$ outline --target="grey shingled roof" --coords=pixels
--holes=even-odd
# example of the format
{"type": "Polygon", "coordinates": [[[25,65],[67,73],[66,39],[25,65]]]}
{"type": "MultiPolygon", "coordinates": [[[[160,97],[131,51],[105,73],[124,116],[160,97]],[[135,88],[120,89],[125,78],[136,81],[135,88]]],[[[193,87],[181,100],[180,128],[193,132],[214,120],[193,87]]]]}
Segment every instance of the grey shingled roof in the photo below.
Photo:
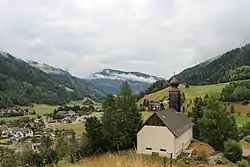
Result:
{"type": "Polygon", "coordinates": [[[156,112],[156,113],[163,122],[176,137],[180,136],[181,135],[194,125],[190,119],[185,115],[181,112],[177,112],[175,109],[171,108],[164,111],[156,112]]]}

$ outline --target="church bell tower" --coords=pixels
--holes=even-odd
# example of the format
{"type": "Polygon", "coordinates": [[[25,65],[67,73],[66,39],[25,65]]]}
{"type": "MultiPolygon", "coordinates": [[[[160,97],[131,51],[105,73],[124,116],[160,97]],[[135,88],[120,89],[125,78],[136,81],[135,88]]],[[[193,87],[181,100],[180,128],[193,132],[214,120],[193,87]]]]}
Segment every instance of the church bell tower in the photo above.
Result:
{"type": "Polygon", "coordinates": [[[169,90],[169,108],[173,108],[176,109],[177,112],[181,112],[181,92],[179,88],[178,87],[180,83],[177,79],[176,79],[175,74],[170,83],[171,88],[169,90]]]}

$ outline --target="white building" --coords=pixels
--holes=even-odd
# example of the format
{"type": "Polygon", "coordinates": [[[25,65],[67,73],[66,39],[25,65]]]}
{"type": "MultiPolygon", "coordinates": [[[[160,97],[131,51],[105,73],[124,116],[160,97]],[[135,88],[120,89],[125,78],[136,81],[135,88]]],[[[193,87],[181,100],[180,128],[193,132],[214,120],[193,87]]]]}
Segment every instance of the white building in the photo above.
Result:
{"type": "Polygon", "coordinates": [[[137,152],[143,154],[165,155],[166,157],[172,153],[172,158],[175,159],[180,155],[181,151],[187,148],[193,138],[193,124],[186,115],[181,112],[180,94],[180,90],[178,88],[179,82],[174,78],[171,82],[172,89],[170,89],[169,94],[169,102],[170,108],[164,111],[156,112],[146,121],[142,128],[137,135],[137,152]]]}

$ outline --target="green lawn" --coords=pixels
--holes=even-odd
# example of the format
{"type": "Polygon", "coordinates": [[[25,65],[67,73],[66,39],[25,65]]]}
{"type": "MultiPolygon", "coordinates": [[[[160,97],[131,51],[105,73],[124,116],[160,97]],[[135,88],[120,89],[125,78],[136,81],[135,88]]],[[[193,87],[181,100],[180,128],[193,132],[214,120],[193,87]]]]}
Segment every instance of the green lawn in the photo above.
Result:
{"type": "Polygon", "coordinates": [[[3,120],[8,122],[9,121],[17,120],[24,117],[36,118],[38,116],[34,115],[25,115],[27,116],[22,116],[12,117],[8,117],[0,118],[0,120],[3,120]]]}
{"type": "MultiPolygon", "coordinates": [[[[203,96],[206,94],[213,94],[221,92],[221,90],[229,83],[221,83],[219,84],[212,85],[196,86],[190,86],[189,88],[185,88],[185,86],[184,85],[180,85],[179,88],[185,93],[186,97],[186,99],[193,99],[198,96],[203,96]]],[[[169,88],[167,88],[162,90],[161,90],[157,92],[147,95],[141,99],[140,100],[139,102],[142,103],[144,99],[153,100],[160,100],[167,96],[168,96],[168,92],[169,88]]]]}
{"type": "Polygon", "coordinates": [[[50,123],[52,124],[48,124],[52,127],[60,130],[65,129],[65,130],[69,129],[73,129],[78,135],[81,135],[85,130],[84,125],[82,124],[73,124],[57,123],[50,123]]]}
{"type": "Polygon", "coordinates": [[[27,108],[28,108],[29,111],[31,111],[35,110],[38,115],[40,114],[41,115],[49,113],[53,113],[54,109],[58,107],[59,106],[54,106],[43,104],[33,104],[33,107],[29,106],[23,106],[19,107],[24,109],[27,108]]]}
{"type": "Polygon", "coordinates": [[[36,115],[28,115],[22,116],[12,117],[4,118],[0,118],[0,120],[10,121],[19,119],[23,117],[25,117],[36,118],[38,114],[39,115],[42,115],[48,113],[53,113],[54,109],[58,107],[57,106],[53,106],[44,104],[33,104],[33,108],[32,106],[20,106],[20,108],[24,109],[28,108],[28,109],[30,112],[34,110],[36,111],[36,115]]]}
{"type": "Polygon", "coordinates": [[[188,99],[193,99],[198,96],[204,96],[206,94],[215,94],[221,92],[221,90],[229,83],[221,83],[219,84],[212,85],[196,86],[191,86],[188,88],[186,88],[182,86],[181,88],[182,92],[183,90],[185,94],[187,98],[188,99]]]}
{"type": "Polygon", "coordinates": [[[248,122],[250,122],[250,117],[244,116],[242,115],[238,116],[240,115],[236,115],[235,118],[236,118],[236,122],[238,126],[241,126],[248,122]]]}

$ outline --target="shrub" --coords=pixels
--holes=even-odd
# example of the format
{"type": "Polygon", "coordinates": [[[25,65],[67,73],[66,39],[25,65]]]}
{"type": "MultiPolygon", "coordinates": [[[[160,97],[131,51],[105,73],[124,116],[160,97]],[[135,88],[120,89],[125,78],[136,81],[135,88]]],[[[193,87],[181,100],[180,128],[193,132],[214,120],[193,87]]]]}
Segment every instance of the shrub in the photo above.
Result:
{"type": "Polygon", "coordinates": [[[201,161],[207,161],[207,153],[204,151],[197,151],[196,156],[195,154],[194,160],[201,161]]]}
{"type": "Polygon", "coordinates": [[[243,102],[242,100],[242,105],[248,105],[249,103],[249,101],[248,100],[244,100],[243,102]]]}
{"type": "Polygon", "coordinates": [[[225,142],[224,145],[224,154],[227,159],[235,163],[236,162],[242,159],[242,149],[238,142],[231,140],[229,140],[225,142]]]}
{"type": "Polygon", "coordinates": [[[216,164],[221,165],[225,165],[229,163],[229,159],[228,161],[225,157],[220,157],[222,158],[219,158],[215,160],[216,164]]]}
{"type": "Polygon", "coordinates": [[[250,157],[247,157],[247,160],[250,165],[250,157]]]}
{"type": "Polygon", "coordinates": [[[250,166],[247,160],[240,160],[242,161],[238,161],[237,164],[238,167],[250,167],[250,166]]]}

